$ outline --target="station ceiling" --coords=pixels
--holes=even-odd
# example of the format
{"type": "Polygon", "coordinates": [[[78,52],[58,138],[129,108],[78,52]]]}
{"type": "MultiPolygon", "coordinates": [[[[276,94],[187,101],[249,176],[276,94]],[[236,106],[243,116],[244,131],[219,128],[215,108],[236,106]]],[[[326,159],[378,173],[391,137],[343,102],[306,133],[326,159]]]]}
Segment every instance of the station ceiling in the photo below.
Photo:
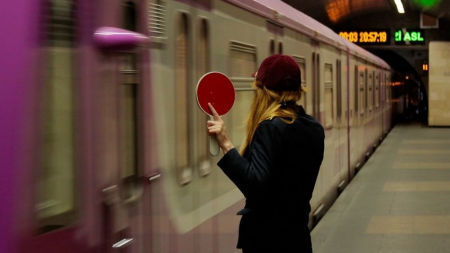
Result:
{"type": "MultiPolygon", "coordinates": [[[[394,0],[281,0],[323,24],[331,28],[338,25],[341,22],[351,20],[353,17],[360,16],[366,13],[380,12],[396,14],[398,13],[394,0]]],[[[423,12],[430,16],[442,19],[450,20],[450,0],[401,0],[404,6],[405,12],[423,12]]]]}

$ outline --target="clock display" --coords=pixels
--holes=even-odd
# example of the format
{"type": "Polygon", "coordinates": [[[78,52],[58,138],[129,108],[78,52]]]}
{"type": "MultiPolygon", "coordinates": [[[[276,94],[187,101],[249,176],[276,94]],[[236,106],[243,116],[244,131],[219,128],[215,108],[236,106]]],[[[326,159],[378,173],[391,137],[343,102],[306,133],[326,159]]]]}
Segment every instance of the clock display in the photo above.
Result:
{"type": "Polygon", "coordinates": [[[356,44],[363,45],[375,45],[379,44],[384,45],[389,45],[390,43],[390,35],[389,30],[356,30],[354,31],[340,31],[338,34],[342,37],[356,44]]]}

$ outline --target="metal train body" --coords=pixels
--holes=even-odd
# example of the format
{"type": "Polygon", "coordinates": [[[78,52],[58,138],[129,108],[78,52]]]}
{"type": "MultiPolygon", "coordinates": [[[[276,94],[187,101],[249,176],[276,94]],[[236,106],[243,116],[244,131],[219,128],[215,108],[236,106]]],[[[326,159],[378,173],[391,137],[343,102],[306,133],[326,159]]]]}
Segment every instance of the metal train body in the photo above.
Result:
{"type": "Polygon", "coordinates": [[[254,93],[251,76],[264,58],[277,52],[293,56],[301,67],[303,84],[309,90],[300,102],[326,128],[325,155],[311,203],[311,227],[316,223],[386,134],[391,127],[390,68],[383,61],[340,37],[327,28],[280,1],[266,0],[182,0],[137,0],[131,1],[109,0],[69,0],[39,1],[15,0],[2,3],[4,9],[12,12],[0,18],[7,30],[8,38],[0,42],[1,48],[11,48],[3,52],[1,96],[3,101],[0,146],[1,195],[0,222],[0,252],[68,253],[101,252],[183,252],[188,253],[235,252],[239,219],[235,214],[243,205],[243,196],[215,164],[221,157],[209,157],[206,130],[206,116],[197,106],[195,92],[197,81],[207,71],[219,71],[228,75],[235,85],[236,99],[234,107],[224,118],[234,145],[239,146],[244,136],[244,121],[254,93]],[[120,39],[121,33],[111,27],[135,31],[136,43],[120,39]]]}

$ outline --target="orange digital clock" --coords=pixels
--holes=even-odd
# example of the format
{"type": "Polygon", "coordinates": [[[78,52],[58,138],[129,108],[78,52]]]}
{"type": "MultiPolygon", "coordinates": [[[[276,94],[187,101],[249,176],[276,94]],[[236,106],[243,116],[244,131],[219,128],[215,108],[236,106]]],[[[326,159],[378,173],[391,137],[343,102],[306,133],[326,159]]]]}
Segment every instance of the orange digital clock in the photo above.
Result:
{"type": "Polygon", "coordinates": [[[389,30],[353,30],[349,31],[339,31],[338,34],[342,37],[356,44],[363,45],[389,45],[390,43],[390,34],[389,30]]]}

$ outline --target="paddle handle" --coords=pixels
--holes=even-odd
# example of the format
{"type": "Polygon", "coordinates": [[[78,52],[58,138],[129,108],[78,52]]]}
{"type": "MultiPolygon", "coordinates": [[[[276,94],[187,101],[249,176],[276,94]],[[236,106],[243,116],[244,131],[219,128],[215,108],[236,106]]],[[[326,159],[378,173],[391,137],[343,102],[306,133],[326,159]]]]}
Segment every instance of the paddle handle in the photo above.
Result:
{"type": "MultiPolygon", "coordinates": [[[[219,154],[220,150],[220,148],[217,142],[216,136],[214,135],[210,135],[209,138],[209,143],[210,155],[213,156],[217,156],[219,154]]],[[[214,120],[213,116],[210,116],[210,119],[213,120],[214,120]]]]}

